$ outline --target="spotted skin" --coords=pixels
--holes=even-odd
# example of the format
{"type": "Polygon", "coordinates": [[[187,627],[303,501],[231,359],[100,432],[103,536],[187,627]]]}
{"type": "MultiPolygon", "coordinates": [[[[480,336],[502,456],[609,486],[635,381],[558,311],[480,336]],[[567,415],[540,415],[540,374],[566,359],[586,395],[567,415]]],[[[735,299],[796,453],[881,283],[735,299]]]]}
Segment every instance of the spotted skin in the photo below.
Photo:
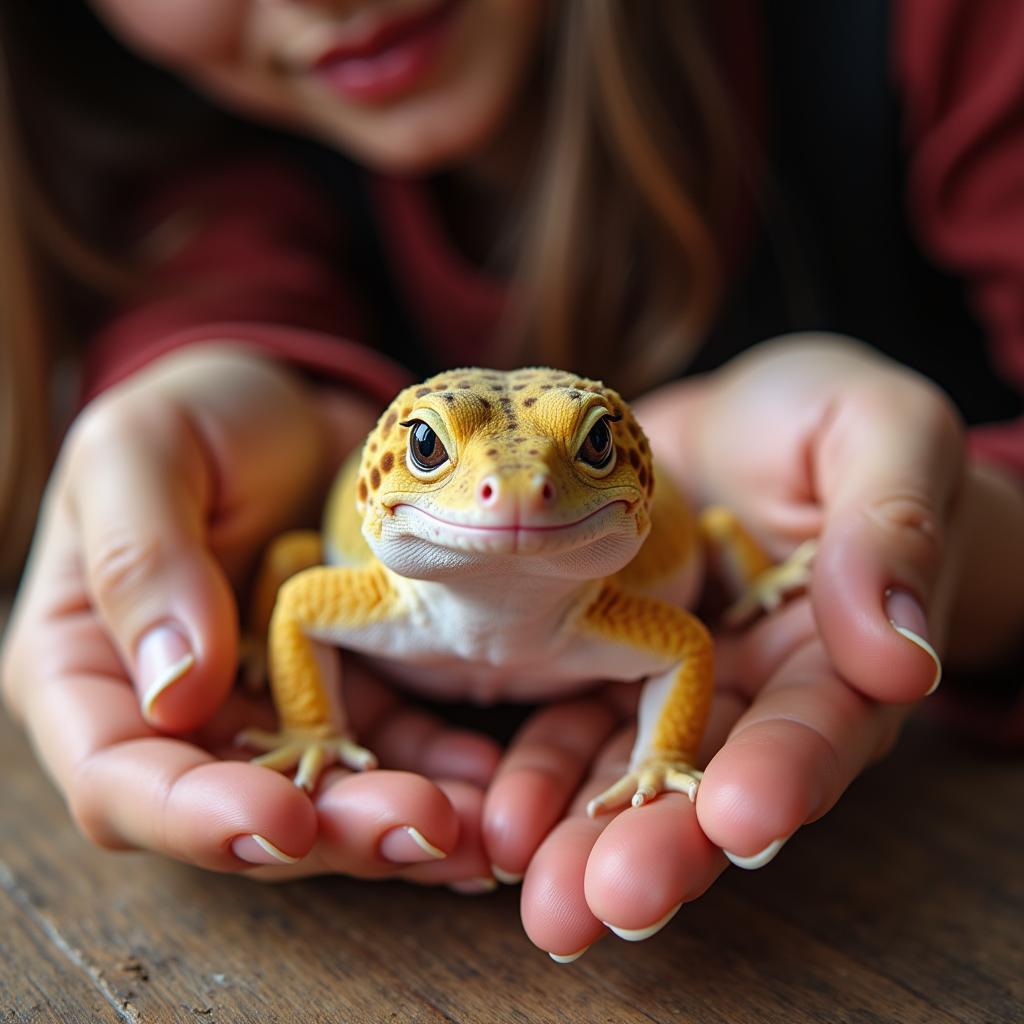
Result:
{"type": "Polygon", "coordinates": [[[551,368],[531,367],[508,372],[470,368],[451,370],[403,390],[384,412],[360,451],[340,473],[326,509],[323,536],[328,565],[304,570],[283,585],[273,614],[269,638],[270,679],[282,732],[256,737],[272,767],[291,767],[299,757],[302,784],[310,786],[334,756],[356,767],[372,764],[372,755],[352,743],[326,651],[333,644],[363,652],[412,687],[427,690],[463,679],[466,692],[447,690],[443,696],[532,699],[542,679],[554,695],[576,690],[597,678],[650,679],[641,703],[641,727],[628,774],[590,807],[597,814],[629,801],[642,802],[669,788],[694,793],[700,776],[694,762],[710,706],[713,685],[712,644],[706,629],[684,607],[695,595],[703,572],[702,521],[653,466],[649,442],[626,402],[600,382],[551,368]]]}
{"type": "MultiPolygon", "coordinates": [[[[507,467],[533,462],[547,469],[553,447],[562,451],[572,440],[582,412],[599,397],[613,416],[623,416],[616,426],[616,469],[604,482],[605,490],[617,485],[635,492],[638,531],[647,529],[647,506],[653,491],[649,446],[638,423],[617,393],[599,382],[547,368],[530,368],[509,372],[464,369],[448,372],[400,392],[364,444],[356,487],[360,527],[378,536],[397,496],[426,495],[435,488],[410,471],[407,460],[408,432],[400,424],[427,411],[445,419],[462,471],[455,487],[446,487],[443,506],[451,513],[473,515],[472,473],[464,471],[490,461],[492,470],[501,474],[507,467]]],[[[572,504],[583,513],[595,506],[602,497],[571,474],[565,474],[559,483],[573,492],[572,504]]],[[[342,547],[351,546],[343,534],[355,528],[347,509],[338,509],[336,517],[328,517],[326,532],[330,542],[342,547]]]]}

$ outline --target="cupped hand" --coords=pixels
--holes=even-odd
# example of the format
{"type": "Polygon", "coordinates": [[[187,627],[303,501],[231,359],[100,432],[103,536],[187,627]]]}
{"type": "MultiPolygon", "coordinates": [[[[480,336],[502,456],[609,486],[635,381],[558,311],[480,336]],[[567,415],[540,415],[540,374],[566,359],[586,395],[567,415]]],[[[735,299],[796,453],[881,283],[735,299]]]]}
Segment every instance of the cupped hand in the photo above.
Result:
{"type": "Polygon", "coordinates": [[[234,594],[265,542],[319,499],[339,454],[362,438],[373,422],[373,406],[354,398],[316,393],[274,363],[240,348],[203,346],[167,357],[90,404],[71,429],[48,487],[32,552],[3,647],[3,693],[85,834],[103,846],[145,848],[219,871],[302,860],[284,871],[409,872],[437,881],[479,878],[487,873],[479,837],[481,790],[497,758],[493,742],[448,728],[367,684],[362,719],[354,721],[364,738],[379,745],[383,763],[402,770],[362,778],[335,773],[314,803],[287,779],[267,769],[214,756],[232,729],[248,724],[246,714],[269,715],[231,691],[237,665],[238,619],[234,594]],[[437,785],[416,773],[450,780],[437,785]]]}
{"type": "Polygon", "coordinates": [[[716,637],[716,696],[703,754],[708,765],[694,806],[683,796],[663,795],[651,804],[591,820],[584,815],[585,801],[623,771],[630,739],[606,702],[590,699],[540,712],[499,766],[485,806],[484,833],[490,859],[511,876],[526,871],[522,897],[523,922],[535,943],[558,956],[572,956],[612,929],[632,940],[652,934],[681,904],[703,892],[730,860],[743,867],[763,866],[801,825],[824,815],[860,771],[893,743],[909,704],[934,689],[967,544],[966,473],[962,426],[949,400],[926,380],[846,339],[800,335],[759,346],[717,373],[666,387],[635,404],[659,463],[698,504],[723,503],[732,508],[773,557],[781,560],[808,538],[820,539],[809,593],[745,629],[716,637]]]}

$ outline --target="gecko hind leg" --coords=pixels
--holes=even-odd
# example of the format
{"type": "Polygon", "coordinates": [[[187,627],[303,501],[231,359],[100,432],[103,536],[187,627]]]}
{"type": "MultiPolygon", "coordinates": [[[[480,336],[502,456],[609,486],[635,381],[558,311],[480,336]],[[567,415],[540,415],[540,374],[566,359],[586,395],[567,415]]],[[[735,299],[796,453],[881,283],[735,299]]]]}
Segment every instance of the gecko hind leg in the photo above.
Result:
{"type": "Polygon", "coordinates": [[[812,538],[800,545],[782,562],[763,571],[752,580],[738,600],[726,610],[723,619],[726,625],[734,627],[742,625],[761,612],[772,612],[780,606],[785,597],[807,588],[810,582],[813,562],[818,550],[818,541],[812,538]]]}

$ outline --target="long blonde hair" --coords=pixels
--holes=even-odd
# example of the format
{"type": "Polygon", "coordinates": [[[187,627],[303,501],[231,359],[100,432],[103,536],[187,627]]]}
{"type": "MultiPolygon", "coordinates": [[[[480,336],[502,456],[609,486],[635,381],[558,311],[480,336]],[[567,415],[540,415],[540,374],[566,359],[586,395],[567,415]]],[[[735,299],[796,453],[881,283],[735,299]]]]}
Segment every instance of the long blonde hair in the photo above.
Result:
{"type": "MultiPolygon", "coordinates": [[[[545,119],[539,160],[518,242],[505,332],[521,358],[606,377],[628,395],[681,371],[717,308],[721,277],[718,238],[735,192],[735,156],[729,106],[710,54],[703,0],[561,0],[552,6],[551,49],[545,55],[545,119]]],[[[112,166],[119,166],[122,181],[211,135],[212,113],[163,74],[135,59],[99,28],[80,0],[36,0],[31,4],[2,5],[0,29],[26,39],[11,58],[19,57],[17,105],[23,146],[12,136],[10,110],[0,111],[4,124],[0,259],[0,534],[4,539],[0,562],[15,562],[48,457],[43,333],[22,213],[26,185],[37,182],[44,199],[34,203],[33,233],[57,265],[94,291],[108,290],[120,275],[104,225],[93,219],[112,166]],[[58,46],[51,25],[61,22],[73,50],[37,67],[41,48],[58,46]],[[82,82],[83,50],[105,48],[88,59],[89,82],[82,82]],[[34,158],[31,176],[16,161],[26,147],[34,158]]]]}
{"type": "Polygon", "coordinates": [[[579,0],[565,4],[554,60],[555,91],[516,280],[513,326],[539,361],[609,378],[624,394],[633,394],[681,371],[707,329],[718,303],[722,271],[717,240],[729,220],[737,186],[736,145],[732,112],[711,57],[704,6],[695,0],[579,0]]]}

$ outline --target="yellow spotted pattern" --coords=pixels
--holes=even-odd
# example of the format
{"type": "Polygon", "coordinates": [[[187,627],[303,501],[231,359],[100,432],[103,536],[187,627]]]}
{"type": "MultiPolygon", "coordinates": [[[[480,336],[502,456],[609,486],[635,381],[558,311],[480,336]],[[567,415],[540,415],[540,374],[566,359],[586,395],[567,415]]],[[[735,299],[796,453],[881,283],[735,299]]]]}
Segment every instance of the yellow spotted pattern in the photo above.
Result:
{"type": "Polygon", "coordinates": [[[446,512],[472,516],[476,501],[475,483],[485,474],[513,468],[527,475],[533,465],[552,474],[561,498],[582,517],[607,502],[610,492],[635,504],[636,530],[647,531],[655,481],[649,444],[638,422],[616,391],[599,382],[563,371],[538,366],[510,371],[464,368],[445,372],[402,391],[382,415],[362,448],[356,476],[351,480],[358,516],[352,517],[348,504],[331,503],[324,530],[336,550],[361,550],[361,540],[353,536],[361,528],[377,536],[395,504],[419,495],[426,502],[436,500],[446,512]],[[615,468],[600,480],[584,476],[572,465],[575,452],[568,451],[587,412],[599,403],[620,420],[610,424],[615,444],[615,468]],[[442,421],[458,457],[435,480],[423,481],[406,466],[410,430],[401,423],[420,418],[431,413],[442,421]]]}

